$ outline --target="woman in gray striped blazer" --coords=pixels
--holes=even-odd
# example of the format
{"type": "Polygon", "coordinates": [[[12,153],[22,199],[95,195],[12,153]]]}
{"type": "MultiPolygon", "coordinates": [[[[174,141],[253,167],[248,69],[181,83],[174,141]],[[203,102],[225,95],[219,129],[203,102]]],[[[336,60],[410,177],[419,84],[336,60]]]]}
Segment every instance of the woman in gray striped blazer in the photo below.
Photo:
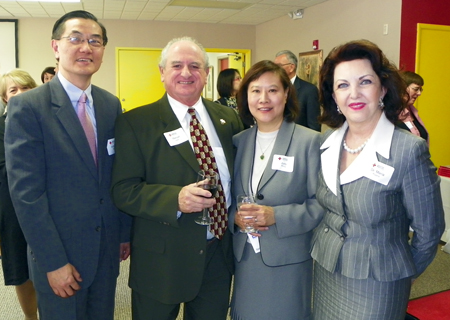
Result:
{"type": "Polygon", "coordinates": [[[365,40],[350,42],[333,49],[326,59],[320,73],[320,87],[323,112],[320,121],[332,128],[321,139],[321,165],[316,199],[326,210],[325,217],[315,231],[312,242],[312,255],[315,260],[314,297],[314,320],[362,320],[404,320],[412,281],[431,263],[444,228],[443,210],[438,178],[427,147],[426,141],[394,125],[404,105],[405,86],[396,68],[375,44],[365,40]],[[409,226],[414,230],[412,241],[408,243],[409,226]]]}

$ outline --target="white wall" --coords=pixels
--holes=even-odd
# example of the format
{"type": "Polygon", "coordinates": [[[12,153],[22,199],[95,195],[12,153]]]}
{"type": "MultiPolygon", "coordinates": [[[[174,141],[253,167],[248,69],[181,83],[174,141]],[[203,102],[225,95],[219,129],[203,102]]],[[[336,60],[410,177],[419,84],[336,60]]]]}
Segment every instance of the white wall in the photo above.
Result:
{"type": "MultiPolygon", "coordinates": [[[[106,47],[102,66],[93,78],[93,83],[115,94],[116,90],[116,68],[115,47],[124,47],[163,48],[173,37],[190,36],[196,38],[205,48],[244,49],[255,50],[255,26],[191,23],[145,21],[101,20],[107,30],[109,41],[106,47]]],[[[51,47],[51,30],[56,19],[39,19],[28,18],[19,20],[18,26],[19,32],[19,67],[29,72],[38,83],[40,83],[40,74],[45,67],[55,65],[55,59],[51,47]]]]}
{"type": "Polygon", "coordinates": [[[398,65],[400,49],[401,0],[330,0],[304,10],[304,19],[291,20],[287,15],[260,25],[256,26],[256,48],[254,62],[266,59],[273,59],[276,53],[281,50],[287,49],[297,54],[301,52],[312,51],[312,44],[313,40],[319,39],[319,48],[323,49],[324,59],[333,47],[351,40],[366,39],[376,43],[384,52],[388,58],[398,65]],[[388,24],[389,30],[387,35],[383,35],[383,24],[388,24]]]}
{"type": "MultiPolygon", "coordinates": [[[[254,63],[263,59],[273,59],[276,52],[287,48],[295,53],[312,50],[312,41],[318,38],[320,49],[324,49],[324,58],[334,46],[350,40],[365,38],[377,43],[392,61],[399,63],[400,41],[401,0],[330,0],[306,9],[303,19],[292,20],[287,15],[266,23],[256,26],[170,22],[113,20],[102,20],[108,31],[109,42],[106,48],[102,67],[93,79],[94,83],[113,93],[116,93],[116,70],[115,47],[130,47],[163,48],[171,38],[187,35],[194,37],[207,48],[252,49],[252,62],[254,63]],[[383,24],[389,24],[389,35],[383,35],[383,24]]],[[[55,60],[50,46],[51,32],[55,19],[41,19],[25,18],[19,20],[19,67],[29,72],[40,83],[40,72],[46,67],[55,65],[55,60]]]]}

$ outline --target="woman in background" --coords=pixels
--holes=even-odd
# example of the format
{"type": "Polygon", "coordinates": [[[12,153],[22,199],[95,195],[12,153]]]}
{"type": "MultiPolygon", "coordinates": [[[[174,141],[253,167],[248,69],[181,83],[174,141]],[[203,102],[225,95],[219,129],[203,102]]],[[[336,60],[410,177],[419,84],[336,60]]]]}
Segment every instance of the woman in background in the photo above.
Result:
{"type": "Polygon", "coordinates": [[[421,95],[423,91],[424,81],[422,77],[416,73],[409,71],[405,71],[400,73],[407,86],[408,100],[407,106],[403,110],[399,116],[399,120],[396,124],[400,127],[426,140],[429,146],[429,136],[424,124],[422,120],[419,116],[418,111],[415,107],[414,104],[417,99],[421,95]]]}
{"type": "Polygon", "coordinates": [[[240,211],[231,210],[229,226],[233,234],[233,243],[236,269],[231,307],[231,317],[235,320],[311,320],[312,260],[310,253],[310,248],[313,229],[319,224],[324,212],[316,199],[317,174],[320,166],[319,151],[319,133],[294,123],[299,111],[295,90],[284,70],[272,61],[265,60],[257,63],[246,73],[238,94],[239,112],[242,119],[248,125],[252,125],[255,118],[256,123],[253,127],[234,136],[233,141],[237,149],[233,186],[234,196],[244,194],[253,196],[257,203],[241,206],[240,211]],[[245,229],[244,215],[257,228],[259,233],[247,234],[239,231],[245,229]]]}
{"type": "Polygon", "coordinates": [[[320,70],[320,94],[323,111],[320,121],[333,129],[324,134],[321,144],[321,169],[318,182],[317,199],[326,210],[325,217],[314,232],[312,251],[312,256],[316,261],[314,268],[314,320],[404,320],[412,281],[420,275],[433,260],[444,228],[444,217],[438,177],[425,141],[394,126],[400,113],[404,109],[406,89],[396,67],[390,62],[376,45],[366,40],[350,42],[332,49],[320,70]],[[407,242],[410,225],[414,231],[411,242],[407,242]]]}
{"type": "Polygon", "coordinates": [[[46,67],[41,74],[41,79],[42,83],[44,83],[48,82],[55,76],[56,72],[56,68],[54,67],[46,67]]]}
{"type": "Polygon", "coordinates": [[[0,234],[2,258],[1,260],[2,264],[5,285],[11,285],[15,286],[18,299],[26,320],[37,320],[37,303],[35,290],[33,284],[29,278],[27,259],[27,244],[17,219],[11,200],[8,185],[5,163],[5,156],[4,139],[7,104],[10,98],[36,87],[36,83],[28,73],[20,69],[16,69],[0,77],[0,94],[2,99],[6,104],[5,112],[0,118],[0,234]]]}
{"type": "Polygon", "coordinates": [[[236,94],[238,92],[241,81],[241,77],[239,71],[236,69],[228,68],[230,69],[225,69],[220,72],[217,81],[217,88],[220,98],[214,102],[233,108],[237,110],[236,94]]]}

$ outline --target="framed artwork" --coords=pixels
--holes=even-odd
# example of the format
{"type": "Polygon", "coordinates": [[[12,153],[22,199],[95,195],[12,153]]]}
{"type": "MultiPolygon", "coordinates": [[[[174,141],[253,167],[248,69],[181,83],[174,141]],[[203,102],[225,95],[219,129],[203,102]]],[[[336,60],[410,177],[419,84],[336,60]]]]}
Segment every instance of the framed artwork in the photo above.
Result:
{"type": "Polygon", "coordinates": [[[214,70],[213,66],[210,66],[209,69],[209,73],[207,78],[207,82],[203,90],[203,96],[204,98],[209,100],[214,101],[214,70]]]}
{"type": "Polygon", "coordinates": [[[314,50],[316,51],[311,51],[299,53],[298,67],[297,72],[298,77],[315,85],[318,86],[319,80],[319,72],[323,62],[323,50],[314,50]]]}
{"type": "Polygon", "coordinates": [[[3,74],[17,68],[19,64],[18,59],[18,20],[16,19],[0,19],[0,74],[3,74]]]}

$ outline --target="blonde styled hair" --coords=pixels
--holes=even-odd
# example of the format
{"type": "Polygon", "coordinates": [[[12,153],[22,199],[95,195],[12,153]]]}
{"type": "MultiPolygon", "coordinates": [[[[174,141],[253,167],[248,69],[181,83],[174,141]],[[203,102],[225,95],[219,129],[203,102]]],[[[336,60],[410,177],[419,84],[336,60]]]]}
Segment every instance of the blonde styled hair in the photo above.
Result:
{"type": "Polygon", "coordinates": [[[20,69],[15,69],[3,75],[0,79],[0,95],[4,103],[6,103],[7,85],[9,80],[22,87],[27,87],[31,89],[38,87],[35,81],[28,72],[20,69]]]}

